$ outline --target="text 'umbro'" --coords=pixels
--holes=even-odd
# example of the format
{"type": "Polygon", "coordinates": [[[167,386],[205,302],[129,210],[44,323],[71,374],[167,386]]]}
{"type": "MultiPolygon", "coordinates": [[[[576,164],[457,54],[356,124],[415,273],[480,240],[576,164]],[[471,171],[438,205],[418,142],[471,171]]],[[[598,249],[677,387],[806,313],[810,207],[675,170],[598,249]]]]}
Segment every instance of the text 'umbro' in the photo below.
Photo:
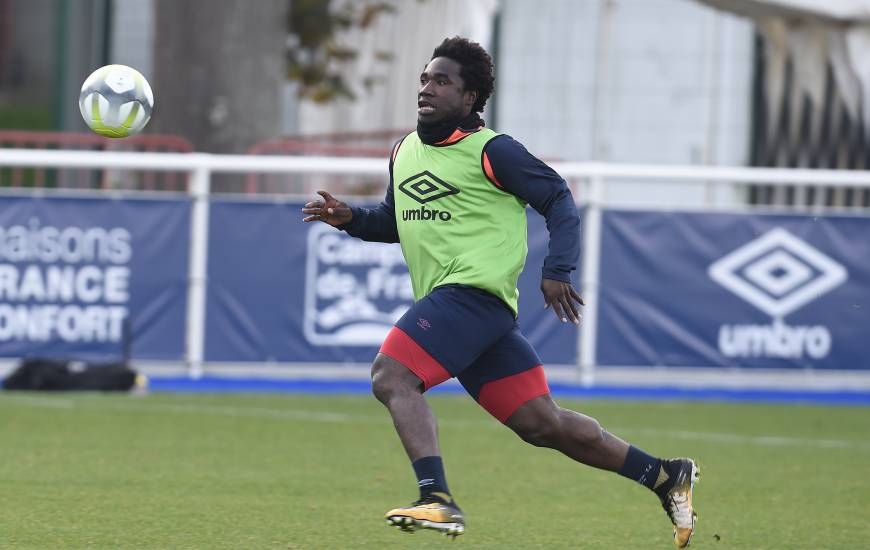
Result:
{"type": "Polygon", "coordinates": [[[402,220],[405,221],[415,220],[432,221],[447,221],[451,220],[452,216],[450,212],[434,209],[427,209],[424,205],[417,209],[408,209],[402,211],[402,220]]]}

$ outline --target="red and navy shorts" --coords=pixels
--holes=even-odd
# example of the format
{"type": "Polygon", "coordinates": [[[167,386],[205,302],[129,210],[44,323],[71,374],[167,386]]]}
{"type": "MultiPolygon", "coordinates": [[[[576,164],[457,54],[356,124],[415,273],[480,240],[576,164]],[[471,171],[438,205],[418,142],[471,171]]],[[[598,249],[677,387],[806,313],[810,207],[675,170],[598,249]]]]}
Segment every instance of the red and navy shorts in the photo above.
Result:
{"type": "Polygon", "coordinates": [[[416,374],[423,382],[425,391],[455,376],[469,394],[492,415],[504,423],[523,403],[549,393],[542,365],[537,353],[521,333],[512,312],[505,303],[492,294],[472,287],[460,285],[446,285],[435,288],[430,294],[414,304],[396,324],[381,347],[380,352],[394,359],[416,374]]]}

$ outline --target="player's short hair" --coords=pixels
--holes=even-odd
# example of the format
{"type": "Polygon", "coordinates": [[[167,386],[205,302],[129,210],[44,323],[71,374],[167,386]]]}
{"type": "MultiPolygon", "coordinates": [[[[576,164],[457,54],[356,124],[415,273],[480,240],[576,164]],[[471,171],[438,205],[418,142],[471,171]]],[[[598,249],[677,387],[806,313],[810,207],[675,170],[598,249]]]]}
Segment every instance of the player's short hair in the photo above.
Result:
{"type": "Polygon", "coordinates": [[[478,92],[477,100],[471,109],[476,112],[482,112],[487,101],[493,92],[495,79],[492,58],[480,44],[461,37],[456,36],[451,38],[446,38],[433,52],[432,59],[439,57],[445,57],[457,62],[461,65],[460,75],[464,82],[465,90],[473,90],[478,92]]]}

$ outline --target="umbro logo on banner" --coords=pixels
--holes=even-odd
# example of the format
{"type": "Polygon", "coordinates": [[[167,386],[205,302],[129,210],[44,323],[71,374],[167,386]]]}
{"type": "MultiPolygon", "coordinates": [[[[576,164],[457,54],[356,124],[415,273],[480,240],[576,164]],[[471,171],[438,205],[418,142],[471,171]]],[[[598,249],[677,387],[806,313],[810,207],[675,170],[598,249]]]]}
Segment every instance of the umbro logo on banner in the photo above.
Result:
{"type": "Polygon", "coordinates": [[[784,317],[844,283],[848,277],[845,267],[806,242],[781,228],[776,228],[747,243],[710,265],[708,272],[712,279],[749,303],[772,317],[772,324],[724,324],[719,327],[718,349],[725,357],[740,358],[762,357],[776,359],[802,360],[806,357],[813,359],[823,359],[829,355],[833,344],[833,338],[829,328],[823,325],[789,325],[784,322],[784,317]]]}
{"type": "Polygon", "coordinates": [[[459,193],[459,189],[444,181],[428,171],[423,171],[404,180],[399,186],[399,190],[420,204],[425,204],[441,198],[459,193]]]}
{"type": "Polygon", "coordinates": [[[711,265],[708,272],[713,280],[772,317],[782,317],[798,309],[845,282],[848,277],[845,267],[782,228],[776,228],[740,247],[711,265]]]}

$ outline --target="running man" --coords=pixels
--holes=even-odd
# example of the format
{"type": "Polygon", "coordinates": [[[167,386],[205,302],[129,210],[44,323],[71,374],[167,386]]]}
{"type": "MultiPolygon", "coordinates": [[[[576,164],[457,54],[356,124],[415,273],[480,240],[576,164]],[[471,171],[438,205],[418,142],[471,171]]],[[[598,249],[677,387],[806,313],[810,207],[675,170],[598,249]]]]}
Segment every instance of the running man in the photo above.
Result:
{"type": "Polygon", "coordinates": [[[422,393],[454,376],[482,407],[531,445],[555,449],[577,462],[617,473],[649,488],[657,495],[672,522],[676,546],[686,547],[696,525],[691,493],[700,471],[691,458],[659,459],[605,431],[595,419],[558,406],[551,398],[539,356],[520,332],[517,322],[517,279],[525,263],[527,250],[526,204],[545,217],[550,236],[549,253],[543,264],[541,288],[546,304],[562,322],[579,323],[582,299],[570,281],[579,257],[579,220],[573,198],[564,180],[512,138],[487,129],[479,115],[494,88],[492,58],[479,44],[456,37],[443,40],[419,77],[417,129],[394,145],[389,164],[390,183],[384,200],[374,209],[350,207],[325,191],[317,191],[322,199],[307,203],[302,210],[306,222],[321,221],[366,241],[400,243],[410,272],[416,302],[390,331],[372,365],[372,392],[387,408],[418,480],[420,498],[411,505],[386,512],[387,523],[406,531],[433,529],[454,537],[465,532],[464,516],[448,488],[440,451],[435,419],[422,393]]]}

